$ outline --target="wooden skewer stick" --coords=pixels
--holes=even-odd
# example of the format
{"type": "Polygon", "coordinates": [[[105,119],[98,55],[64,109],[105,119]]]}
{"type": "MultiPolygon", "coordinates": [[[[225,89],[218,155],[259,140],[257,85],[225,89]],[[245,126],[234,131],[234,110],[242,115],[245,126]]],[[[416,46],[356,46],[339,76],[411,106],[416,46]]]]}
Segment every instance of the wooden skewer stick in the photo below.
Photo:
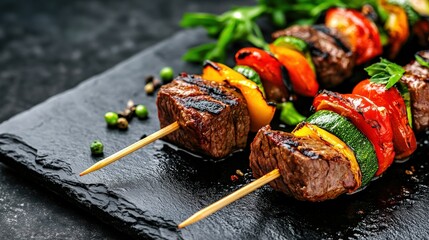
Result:
{"type": "Polygon", "coordinates": [[[79,174],[81,176],[100,169],[125,156],[145,146],[150,143],[154,142],[154,141],[167,135],[179,129],[179,124],[176,120],[175,122],[146,137],[123,149],[102,160],[99,161],[84,171],[79,174]]]}
{"type": "Polygon", "coordinates": [[[281,176],[279,170],[280,169],[275,169],[249,184],[243,187],[229,195],[223,198],[203,209],[199,211],[178,225],[179,230],[180,229],[199,221],[203,219],[226,206],[239,199],[256,190],[266,184],[281,176]]]}

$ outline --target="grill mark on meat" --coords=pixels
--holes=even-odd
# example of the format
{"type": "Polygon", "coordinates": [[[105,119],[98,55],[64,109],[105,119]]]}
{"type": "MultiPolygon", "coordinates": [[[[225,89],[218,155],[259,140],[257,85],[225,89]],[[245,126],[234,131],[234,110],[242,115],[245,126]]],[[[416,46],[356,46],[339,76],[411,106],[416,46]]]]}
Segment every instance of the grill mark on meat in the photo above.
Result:
{"type": "Polygon", "coordinates": [[[272,138],[277,142],[281,143],[283,145],[288,147],[292,149],[295,149],[292,147],[298,147],[299,145],[300,144],[292,139],[288,138],[284,139],[281,135],[275,134],[275,132],[271,131],[267,131],[263,133],[271,138],[272,138]]]}
{"type": "Polygon", "coordinates": [[[351,53],[351,49],[345,45],[341,39],[336,35],[332,33],[331,29],[323,25],[314,25],[313,28],[328,35],[334,39],[336,44],[345,52],[347,53],[351,53]]]}
{"type": "Polygon", "coordinates": [[[185,106],[189,108],[190,107],[194,108],[200,111],[203,111],[218,115],[221,112],[225,109],[225,106],[217,102],[200,99],[193,97],[181,98],[175,97],[176,100],[179,101],[185,106]]]}
{"type": "Polygon", "coordinates": [[[315,44],[309,44],[309,47],[311,55],[322,58],[323,59],[325,59],[329,57],[329,54],[325,52],[324,52],[315,46],[313,45],[315,44]]]}
{"type": "Polygon", "coordinates": [[[321,156],[310,149],[303,148],[299,148],[299,151],[305,156],[309,157],[311,159],[317,159],[321,156]]]}
{"type": "Polygon", "coordinates": [[[225,91],[222,91],[221,88],[212,86],[213,85],[208,85],[203,82],[201,78],[198,78],[192,75],[187,75],[185,76],[180,79],[189,84],[194,85],[200,88],[201,91],[205,92],[211,97],[225,104],[230,105],[237,105],[238,103],[235,98],[233,98],[229,95],[226,94],[225,91]]]}

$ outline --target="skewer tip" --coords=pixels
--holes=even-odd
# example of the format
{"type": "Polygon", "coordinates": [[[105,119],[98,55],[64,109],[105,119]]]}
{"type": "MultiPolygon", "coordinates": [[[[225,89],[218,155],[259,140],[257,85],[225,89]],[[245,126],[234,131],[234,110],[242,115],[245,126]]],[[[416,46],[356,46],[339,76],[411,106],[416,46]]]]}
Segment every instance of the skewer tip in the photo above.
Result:
{"type": "Polygon", "coordinates": [[[79,174],[79,176],[83,176],[96,170],[97,169],[92,169],[95,167],[93,166],[83,171],[79,174]]]}
{"type": "Polygon", "coordinates": [[[197,215],[199,214],[194,214],[194,215],[190,217],[184,221],[180,223],[177,227],[179,228],[177,229],[181,229],[201,220],[202,218],[197,215]]]}
{"type": "Polygon", "coordinates": [[[226,206],[230,204],[252,192],[266,184],[281,176],[279,169],[275,169],[270,172],[266,174],[258,179],[223,198],[212,204],[204,208],[193,215],[178,225],[178,229],[180,229],[197,222],[203,219],[226,206]]]}
{"type": "Polygon", "coordinates": [[[90,167],[80,173],[79,176],[82,176],[95,171],[109,164],[110,164],[109,158],[107,158],[103,160],[96,163],[90,167]]]}
{"type": "Polygon", "coordinates": [[[187,226],[188,225],[183,225],[185,224],[181,223],[178,225],[178,229],[181,229],[187,226]]]}
{"type": "Polygon", "coordinates": [[[154,141],[167,135],[179,129],[179,123],[176,121],[171,124],[150,135],[145,138],[140,140],[104,159],[96,163],[84,171],[79,174],[79,176],[82,176],[102,168],[139,149],[154,141]]]}

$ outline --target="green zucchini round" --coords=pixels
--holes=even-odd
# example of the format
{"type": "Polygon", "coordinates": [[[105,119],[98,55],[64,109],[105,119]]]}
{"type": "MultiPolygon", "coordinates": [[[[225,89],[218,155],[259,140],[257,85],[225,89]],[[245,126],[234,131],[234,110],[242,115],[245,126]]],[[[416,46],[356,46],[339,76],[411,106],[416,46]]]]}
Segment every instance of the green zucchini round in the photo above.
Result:
{"type": "Polygon", "coordinates": [[[369,183],[378,169],[378,163],[374,148],[370,141],[349,121],[344,117],[331,111],[325,110],[321,110],[308,117],[306,121],[319,127],[335,135],[349,146],[354,152],[362,174],[362,187],[369,183]]]}

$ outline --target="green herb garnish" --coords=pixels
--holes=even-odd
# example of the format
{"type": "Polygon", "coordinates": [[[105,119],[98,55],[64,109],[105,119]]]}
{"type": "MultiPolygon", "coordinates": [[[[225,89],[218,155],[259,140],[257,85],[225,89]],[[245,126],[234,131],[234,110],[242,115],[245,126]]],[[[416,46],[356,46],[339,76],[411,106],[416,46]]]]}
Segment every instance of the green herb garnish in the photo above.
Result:
{"type": "Polygon", "coordinates": [[[226,53],[232,42],[243,40],[247,41],[257,47],[267,49],[267,44],[264,39],[260,28],[254,20],[267,11],[264,5],[260,5],[252,7],[242,7],[230,10],[218,16],[217,15],[202,13],[189,13],[185,14],[181,22],[181,27],[194,27],[201,26],[205,28],[210,36],[218,39],[217,43],[208,43],[189,49],[187,53],[183,56],[184,60],[194,62],[201,62],[207,59],[215,61],[224,62],[226,57],[226,53]]]}
{"type": "MultiPolygon", "coordinates": [[[[218,41],[203,44],[190,49],[183,57],[185,61],[198,62],[202,63],[205,60],[210,60],[224,62],[228,51],[233,43],[238,42],[250,43],[256,47],[267,49],[267,44],[263,36],[261,28],[257,23],[264,17],[270,19],[273,24],[276,28],[282,28],[294,24],[304,24],[311,25],[318,21],[323,12],[332,7],[341,7],[346,8],[359,9],[366,4],[373,6],[383,25],[388,18],[388,13],[383,6],[384,1],[374,0],[357,1],[355,0],[257,0],[255,6],[244,6],[234,8],[222,14],[218,15],[206,13],[186,13],[181,22],[181,26],[186,28],[201,27],[205,28],[210,36],[218,41]]],[[[404,9],[411,25],[418,21],[423,16],[427,15],[429,3],[425,1],[387,0],[387,3],[398,5],[404,9]]],[[[388,43],[388,36],[385,34],[381,34],[383,45],[388,43]]],[[[381,32],[385,31],[380,29],[381,32]]]]}
{"type": "Polygon", "coordinates": [[[419,55],[420,52],[418,52],[415,54],[415,58],[418,63],[423,66],[429,68],[429,64],[428,59],[426,59],[419,55]]]}
{"type": "Polygon", "coordinates": [[[386,85],[386,89],[388,89],[396,84],[401,78],[405,72],[405,70],[400,66],[396,64],[385,59],[381,58],[381,61],[377,63],[373,64],[365,69],[368,73],[369,76],[371,76],[370,81],[375,83],[384,84],[386,85]]]}
{"type": "MultiPolygon", "coordinates": [[[[339,7],[360,8],[364,3],[363,1],[343,0],[258,0],[256,5],[239,7],[234,8],[222,14],[218,15],[206,13],[186,13],[182,19],[180,25],[185,28],[204,27],[210,37],[217,39],[217,41],[203,44],[190,49],[182,58],[187,61],[201,63],[205,60],[211,60],[220,62],[224,62],[228,51],[234,42],[242,42],[249,43],[256,47],[262,48],[268,50],[268,46],[261,29],[257,22],[263,17],[268,17],[277,28],[285,27],[288,23],[311,24],[315,23],[321,14],[326,10],[332,7],[339,7]]],[[[366,3],[375,1],[368,0],[366,3]]]]}

